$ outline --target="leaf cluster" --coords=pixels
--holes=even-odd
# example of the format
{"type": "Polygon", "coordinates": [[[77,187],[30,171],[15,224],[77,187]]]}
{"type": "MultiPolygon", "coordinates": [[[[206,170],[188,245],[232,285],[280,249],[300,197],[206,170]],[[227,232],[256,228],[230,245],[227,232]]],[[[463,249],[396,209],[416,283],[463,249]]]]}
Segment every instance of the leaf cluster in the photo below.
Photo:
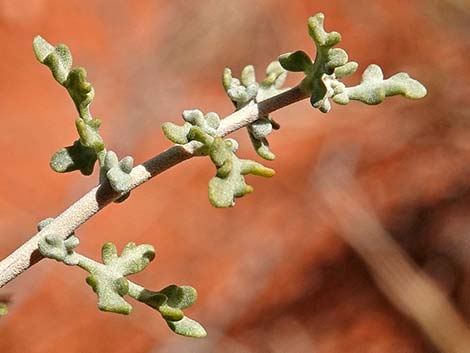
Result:
{"type": "MultiPolygon", "coordinates": [[[[285,81],[287,74],[285,70],[281,67],[278,61],[273,61],[267,66],[265,79],[261,83],[256,82],[255,68],[251,65],[246,66],[241,73],[241,79],[234,78],[230,69],[226,68],[223,73],[223,86],[227,94],[236,108],[238,110],[249,104],[254,104],[274,96],[285,91],[282,87],[285,81]]],[[[266,137],[274,130],[278,130],[281,126],[266,114],[247,126],[248,133],[253,146],[258,155],[267,160],[275,160],[275,155],[269,148],[269,143],[266,137]]]]}
{"type": "Polygon", "coordinates": [[[216,175],[209,182],[208,195],[209,193],[209,200],[214,207],[230,207],[235,205],[234,199],[245,195],[253,191],[252,187],[246,184],[245,175],[250,174],[267,177],[274,176],[274,170],[267,168],[256,162],[249,160],[239,159],[235,153],[238,148],[238,143],[233,139],[223,139],[217,135],[217,129],[220,123],[220,119],[216,113],[209,113],[205,115],[200,110],[188,110],[183,113],[184,124],[179,126],[170,122],[164,123],[162,127],[166,137],[175,143],[184,144],[194,140],[202,143],[198,153],[209,155],[211,160],[216,168],[216,175]]]}
{"type": "MultiPolygon", "coordinates": [[[[306,52],[300,50],[282,55],[267,66],[265,78],[257,83],[254,66],[248,65],[242,70],[240,79],[233,77],[231,70],[227,68],[223,71],[222,82],[226,93],[237,110],[270,99],[283,101],[281,95],[290,93],[282,88],[288,71],[304,73],[304,78],[292,91],[302,93],[301,97],[309,96],[312,106],[325,113],[331,110],[331,100],[338,104],[348,104],[352,99],[368,104],[378,104],[388,96],[401,95],[414,100],[426,96],[426,90],[422,84],[405,73],[398,73],[385,80],[380,66],[371,65],[363,72],[360,84],[350,87],[345,86],[341,79],[354,73],[358,67],[357,63],[349,60],[346,50],[334,47],[341,41],[340,33],[324,31],[324,14],[318,13],[308,19],[308,30],[316,48],[314,61],[306,52]]],[[[179,334],[192,337],[202,337],[206,335],[204,328],[197,322],[187,317],[183,310],[193,305],[197,298],[196,290],[192,287],[171,285],[159,291],[149,290],[129,280],[127,276],[140,272],[155,258],[154,246],[128,243],[119,255],[113,242],[106,243],[102,248],[102,264],[75,252],[80,241],[72,233],[67,239],[51,234],[40,240],[38,247],[43,256],[86,270],[89,274],[86,280],[98,296],[98,309],[127,315],[133,310],[126,297],[131,297],[157,310],[172,330],[179,334]]],[[[87,80],[85,68],[72,67],[72,55],[65,44],[54,46],[38,35],[33,42],[34,53],[39,61],[49,67],[55,80],[67,90],[74,103],[79,117],[74,121],[79,137],[72,145],[59,149],[52,157],[50,165],[56,172],[67,172],[78,170],[85,175],[92,174],[95,163],[99,162],[101,183],[106,182],[121,196],[115,201],[122,201],[128,197],[132,184],[133,158],[128,156],[121,159],[112,151],[107,151],[103,140],[99,133],[101,121],[92,117],[90,107],[94,97],[94,88],[87,80]]],[[[184,122],[181,126],[167,121],[162,127],[165,136],[174,143],[182,145],[193,141],[197,146],[196,154],[209,156],[216,170],[215,175],[208,183],[209,200],[214,207],[229,207],[235,204],[235,199],[252,192],[253,188],[245,182],[245,176],[249,174],[267,177],[273,176],[275,171],[251,160],[241,159],[237,156],[238,142],[233,139],[225,139],[219,134],[220,118],[215,112],[205,114],[196,109],[184,111],[182,115],[184,122]]],[[[246,127],[256,153],[266,160],[272,160],[276,157],[271,150],[267,138],[272,131],[279,129],[279,125],[266,113],[246,127]]],[[[48,219],[38,224],[41,230],[53,219],[48,219]]],[[[0,302],[0,316],[7,310],[0,302]]]]}
{"type": "Polygon", "coordinates": [[[95,162],[105,149],[104,141],[99,133],[99,129],[101,121],[92,117],[90,113],[90,105],[93,100],[95,92],[91,83],[87,81],[87,73],[85,69],[81,67],[72,68],[72,55],[68,47],[64,44],[60,44],[54,47],[40,36],[35,36],[33,43],[33,49],[36,57],[40,62],[49,67],[55,80],[64,87],[66,88],[76,107],[79,116],[75,121],[75,125],[80,138],[70,146],[60,148],[51,158],[50,165],[53,170],[61,173],[79,170],[84,175],[90,175],[93,171],[95,162]]]}
{"type": "Polygon", "coordinates": [[[337,104],[347,104],[351,100],[357,100],[367,104],[380,104],[387,96],[401,95],[407,98],[418,99],[426,95],[425,87],[405,73],[399,73],[384,81],[383,72],[378,65],[371,65],[363,72],[361,84],[353,87],[347,87],[342,83],[341,79],[354,73],[358,67],[358,63],[348,61],[348,55],[342,48],[332,48],[341,41],[341,35],[337,32],[326,32],[324,28],[324,15],[320,13],[309,18],[308,23],[309,33],[316,47],[316,53],[315,60],[312,60],[308,54],[301,50],[281,55],[279,61],[283,68],[289,71],[305,73],[305,77],[300,84],[301,88],[310,95],[310,101],[313,107],[325,113],[330,111],[331,107],[330,98],[337,104]]]}
{"type": "MultiPolygon", "coordinates": [[[[102,250],[102,264],[75,252],[74,248],[79,244],[78,238],[73,235],[64,240],[60,237],[55,235],[48,235],[39,242],[39,250],[43,256],[62,262],[67,265],[80,267],[90,273],[86,280],[98,297],[98,308],[103,311],[112,312],[126,315],[131,313],[133,307],[124,299],[126,295],[146,304],[159,312],[170,328],[178,334],[191,337],[204,337],[207,333],[200,324],[184,315],[183,310],[193,305],[197,298],[197,292],[193,287],[171,285],[159,291],[151,291],[132,282],[126,276],[137,273],[145,269],[155,256],[155,251],[153,246],[145,244],[139,245],[128,243],[119,256],[114,244],[110,242],[103,245],[102,250]]],[[[44,227],[51,219],[40,222],[40,228],[44,227]]]]}

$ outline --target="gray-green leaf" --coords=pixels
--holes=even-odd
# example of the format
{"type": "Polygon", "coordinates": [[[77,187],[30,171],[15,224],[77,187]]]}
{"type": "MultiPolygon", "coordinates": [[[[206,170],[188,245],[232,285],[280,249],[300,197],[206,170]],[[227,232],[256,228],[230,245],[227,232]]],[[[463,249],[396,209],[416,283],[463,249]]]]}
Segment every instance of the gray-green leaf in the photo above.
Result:
{"type": "Polygon", "coordinates": [[[33,39],[33,50],[36,57],[39,61],[49,67],[55,79],[61,84],[65,82],[72,66],[72,56],[68,47],[62,43],[55,47],[38,35],[33,39]]]}
{"type": "Polygon", "coordinates": [[[347,104],[351,100],[357,100],[372,105],[381,103],[386,97],[396,95],[401,95],[407,98],[414,99],[423,98],[427,93],[426,88],[419,82],[413,79],[406,73],[398,73],[385,80],[381,68],[377,65],[372,64],[363,72],[361,83],[353,87],[346,87],[343,92],[333,96],[334,103],[343,104],[347,104]]]}
{"type": "Polygon", "coordinates": [[[198,322],[187,317],[185,317],[178,321],[172,321],[168,320],[166,321],[171,330],[180,335],[196,338],[202,338],[207,336],[207,333],[203,327],[198,322]]]}

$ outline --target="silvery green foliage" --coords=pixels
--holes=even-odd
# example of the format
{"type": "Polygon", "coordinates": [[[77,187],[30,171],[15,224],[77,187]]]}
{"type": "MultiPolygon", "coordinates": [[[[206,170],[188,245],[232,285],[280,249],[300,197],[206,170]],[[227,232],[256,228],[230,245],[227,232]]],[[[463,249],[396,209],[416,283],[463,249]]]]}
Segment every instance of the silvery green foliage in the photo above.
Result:
{"type": "MultiPolygon", "coordinates": [[[[134,160],[130,157],[126,157],[119,162],[115,153],[106,151],[104,142],[98,131],[102,121],[92,117],[89,109],[94,97],[94,90],[91,84],[86,80],[86,70],[82,68],[72,68],[72,55],[67,46],[63,44],[54,47],[40,36],[36,36],[33,42],[34,53],[39,61],[49,67],[56,81],[66,88],[75,104],[80,117],[75,120],[75,124],[79,137],[71,146],[64,147],[55,152],[50,161],[50,166],[54,171],[63,173],[78,170],[84,175],[92,174],[95,162],[99,159],[100,165],[100,178],[107,177],[112,188],[119,193],[123,193],[130,188],[131,179],[130,174],[134,160]]],[[[125,193],[115,202],[121,202],[128,197],[130,193],[125,193]]]]}
{"type": "Polygon", "coordinates": [[[212,112],[205,115],[199,110],[195,109],[196,110],[185,110],[182,115],[182,117],[185,122],[182,126],[180,126],[170,122],[166,122],[161,126],[166,137],[176,144],[185,144],[192,140],[198,140],[195,136],[199,136],[199,139],[204,138],[204,136],[211,137],[216,136],[218,128],[220,124],[220,118],[216,113],[212,112]]]}
{"type": "Polygon", "coordinates": [[[377,65],[372,64],[363,72],[361,83],[353,87],[338,87],[337,93],[333,96],[333,101],[339,104],[347,104],[351,100],[358,100],[368,104],[380,104],[387,96],[391,96],[399,94],[407,98],[414,99],[423,98],[426,94],[426,90],[422,84],[416,80],[412,79],[407,73],[398,73],[385,80],[381,68],[377,65]]]}
{"type": "Polygon", "coordinates": [[[68,172],[76,170],[80,170],[82,174],[89,175],[93,172],[93,167],[100,154],[105,148],[104,142],[98,131],[101,124],[101,120],[92,118],[89,107],[93,100],[94,94],[93,86],[86,80],[86,70],[83,68],[72,68],[72,56],[68,47],[62,43],[55,47],[39,36],[35,36],[33,43],[33,47],[36,58],[42,63],[49,67],[56,81],[66,88],[75,104],[79,115],[75,122],[76,128],[80,138],[71,146],[65,147],[60,149],[52,156],[50,164],[52,169],[57,172],[68,172]]]}
{"type": "Polygon", "coordinates": [[[181,144],[193,141],[198,141],[202,143],[202,147],[198,150],[202,154],[209,154],[217,170],[215,178],[210,179],[208,193],[211,204],[216,207],[229,207],[234,206],[234,198],[243,196],[253,191],[252,187],[246,184],[244,175],[250,174],[268,177],[274,175],[274,170],[265,167],[258,163],[248,160],[242,160],[237,157],[235,153],[238,148],[238,143],[233,139],[223,139],[217,135],[217,129],[220,123],[220,119],[216,113],[209,113],[205,115],[200,110],[187,110],[183,112],[183,118],[186,122],[181,126],[168,122],[163,124],[162,128],[165,136],[173,142],[181,144]]]}
{"type": "Polygon", "coordinates": [[[243,196],[253,191],[252,187],[246,184],[244,175],[251,174],[266,177],[270,177],[275,174],[274,170],[266,167],[254,161],[239,159],[235,153],[238,148],[238,143],[232,139],[228,139],[224,140],[220,137],[216,137],[210,147],[210,157],[217,169],[216,176],[209,181],[209,199],[212,205],[216,207],[230,207],[235,205],[234,198],[243,196]]]}
{"type": "Polygon", "coordinates": [[[120,162],[116,154],[116,153],[112,151],[108,151],[105,158],[101,173],[102,176],[105,175],[109,182],[112,188],[117,192],[123,194],[116,202],[120,202],[125,200],[130,194],[130,192],[126,192],[131,188],[132,182],[132,178],[130,174],[132,170],[133,166],[133,158],[129,156],[124,157],[120,162]]]}
{"type": "MultiPolygon", "coordinates": [[[[79,244],[79,240],[73,233],[65,240],[64,240],[53,235],[49,235],[42,241],[38,243],[39,251],[44,255],[46,252],[48,258],[54,259],[67,265],[73,266],[78,264],[79,262],[78,256],[74,253],[73,249],[79,244]]],[[[47,218],[38,223],[38,230],[40,231],[50,223],[53,221],[53,218],[47,218]]]]}
{"type": "MultiPolygon", "coordinates": [[[[233,77],[230,69],[226,68],[223,73],[223,85],[227,94],[235,106],[237,110],[242,108],[247,105],[256,103],[274,96],[284,91],[281,88],[285,81],[287,72],[280,66],[279,61],[274,61],[269,64],[266,70],[266,77],[261,83],[257,83],[254,66],[250,65],[246,66],[242,71],[240,80],[233,77]]],[[[248,125],[247,128],[249,135],[255,150],[261,157],[267,160],[271,160],[275,159],[274,153],[270,151],[268,142],[266,137],[271,133],[273,129],[277,130],[280,126],[267,115],[248,125]]]]}
{"type": "Polygon", "coordinates": [[[354,62],[348,62],[348,54],[342,49],[333,47],[340,42],[341,38],[340,34],[336,32],[325,32],[324,27],[324,15],[320,13],[308,19],[309,33],[316,46],[316,56],[314,62],[304,51],[298,51],[281,55],[278,60],[286,70],[305,73],[305,77],[299,86],[304,90],[309,93],[312,106],[326,113],[331,109],[330,98],[335,102],[341,104],[346,104],[351,100],[358,100],[367,104],[379,104],[388,96],[399,95],[414,99],[423,98],[426,94],[426,90],[422,84],[411,78],[405,73],[399,73],[384,81],[381,69],[376,65],[370,65],[365,71],[360,85],[353,87],[346,87],[339,79],[351,75],[357,70],[358,64],[354,62]]]}
{"type": "MultiPolygon", "coordinates": [[[[103,263],[99,263],[75,252],[74,248],[79,244],[78,238],[72,235],[64,241],[58,236],[50,235],[39,242],[39,250],[43,256],[54,259],[69,265],[76,265],[90,273],[86,280],[98,297],[98,306],[100,310],[128,315],[132,311],[132,307],[123,297],[127,295],[139,301],[144,303],[158,311],[171,329],[178,334],[191,337],[206,337],[206,332],[200,324],[184,315],[183,310],[193,305],[197,298],[197,293],[193,287],[171,285],[159,291],[150,291],[128,280],[126,276],[142,271],[155,258],[155,252],[153,246],[144,244],[138,246],[134,243],[128,243],[119,256],[115,245],[107,242],[102,249],[102,259],[103,263]]],[[[42,221],[41,227],[51,220],[42,221]]]]}

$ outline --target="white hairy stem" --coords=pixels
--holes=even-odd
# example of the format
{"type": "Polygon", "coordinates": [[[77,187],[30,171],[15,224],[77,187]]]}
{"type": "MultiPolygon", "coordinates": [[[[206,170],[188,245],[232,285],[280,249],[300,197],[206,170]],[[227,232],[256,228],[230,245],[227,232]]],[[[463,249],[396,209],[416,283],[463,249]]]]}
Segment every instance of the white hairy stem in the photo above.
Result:
{"type": "MultiPolygon", "coordinates": [[[[38,251],[38,242],[48,235],[55,235],[65,239],[79,227],[103,208],[122,195],[114,191],[106,180],[90,191],[59,215],[49,224],[0,262],[0,287],[2,287],[44,257],[38,251]]],[[[274,111],[309,97],[298,86],[257,104],[250,105],[233,113],[222,120],[217,132],[222,137],[245,126],[274,111]]],[[[175,145],[134,168],[130,173],[132,180],[131,186],[125,193],[137,187],[166,170],[192,157],[197,155],[196,150],[202,145],[198,142],[193,141],[185,145],[175,145]]]]}

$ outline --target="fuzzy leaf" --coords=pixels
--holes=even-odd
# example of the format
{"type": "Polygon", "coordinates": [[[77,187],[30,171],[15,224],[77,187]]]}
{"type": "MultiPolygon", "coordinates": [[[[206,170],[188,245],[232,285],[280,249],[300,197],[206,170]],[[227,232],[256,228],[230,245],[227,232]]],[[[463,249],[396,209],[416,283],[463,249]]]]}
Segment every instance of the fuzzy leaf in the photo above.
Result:
{"type": "Polygon", "coordinates": [[[349,76],[356,72],[359,63],[351,61],[342,66],[336,67],[334,71],[335,77],[339,79],[345,77],[349,76]]]}
{"type": "MultiPolygon", "coordinates": [[[[227,94],[234,104],[237,110],[249,104],[256,103],[274,96],[282,92],[281,88],[286,79],[286,72],[278,61],[274,61],[269,64],[266,70],[266,77],[260,84],[256,83],[256,77],[254,67],[251,65],[246,66],[242,71],[241,76],[241,81],[233,77],[230,69],[225,69],[223,75],[223,84],[227,94]]],[[[273,130],[272,120],[266,116],[251,124],[246,127],[255,150],[262,158],[269,160],[275,159],[275,155],[269,149],[269,144],[266,138],[269,133],[273,130]]],[[[226,171],[218,171],[217,175],[219,176],[226,171]]],[[[277,124],[275,128],[280,128],[277,124]]]]}
{"type": "Polygon", "coordinates": [[[163,132],[166,137],[171,141],[177,144],[185,144],[189,142],[187,136],[192,125],[186,122],[182,125],[184,126],[179,126],[173,123],[169,122],[165,122],[162,126],[163,132]]]}
{"type": "Polygon", "coordinates": [[[73,146],[66,147],[57,151],[52,158],[50,164],[53,170],[60,172],[67,172],[75,170],[80,170],[84,175],[88,175],[92,173],[94,164],[100,152],[105,148],[103,140],[98,132],[101,121],[97,119],[93,119],[90,113],[89,108],[94,96],[94,90],[91,84],[86,78],[86,70],[83,68],[72,68],[72,56],[68,47],[62,44],[55,47],[39,36],[35,36],[33,43],[33,48],[36,58],[42,63],[49,67],[54,77],[60,84],[66,88],[75,105],[80,117],[75,121],[81,144],[75,142],[73,146]]]}
{"type": "Polygon", "coordinates": [[[359,85],[352,87],[346,87],[343,92],[338,94],[333,97],[334,101],[339,104],[347,104],[351,100],[357,100],[367,104],[373,105],[381,103],[386,97],[396,95],[401,95],[407,98],[414,99],[418,99],[424,97],[427,93],[425,88],[419,81],[412,79],[407,73],[399,73],[394,75],[388,79],[384,80],[382,71],[380,67],[376,65],[370,65],[364,72],[362,76],[362,80],[359,85]]]}
{"type": "Polygon", "coordinates": [[[422,84],[411,78],[405,73],[397,74],[384,81],[381,69],[376,65],[369,66],[365,71],[360,85],[346,88],[339,80],[354,73],[359,65],[355,62],[348,62],[348,54],[342,49],[333,47],[341,41],[341,35],[336,32],[326,32],[324,28],[324,16],[321,12],[309,18],[308,23],[309,34],[315,43],[316,49],[316,55],[313,63],[307,54],[301,51],[281,55],[279,59],[282,66],[290,71],[303,71],[306,76],[300,84],[301,89],[310,94],[310,101],[312,106],[325,113],[331,109],[330,99],[339,104],[346,104],[351,100],[358,100],[368,104],[377,104],[382,102],[387,96],[400,95],[413,99],[418,99],[426,96],[426,90],[422,84]]]}
{"type": "Polygon", "coordinates": [[[79,243],[79,239],[72,235],[64,241],[60,236],[54,235],[48,235],[38,243],[38,247],[40,252],[45,256],[56,260],[64,263],[68,265],[77,265],[79,261],[76,255],[73,250],[79,243]]]}
{"type": "Polygon", "coordinates": [[[168,297],[167,304],[169,306],[183,310],[190,307],[194,304],[197,299],[197,291],[193,287],[187,286],[182,286],[170,285],[159,292],[164,294],[168,297]]]}
{"type": "Polygon", "coordinates": [[[132,182],[132,178],[130,174],[132,170],[133,164],[133,158],[129,156],[125,157],[119,162],[117,155],[112,151],[108,151],[106,155],[103,168],[106,173],[106,176],[111,186],[115,191],[119,193],[123,193],[127,191],[131,188],[132,182]]]}
{"type": "Polygon", "coordinates": [[[323,13],[318,13],[308,19],[308,24],[309,34],[313,40],[318,46],[331,47],[337,44],[341,41],[341,35],[337,32],[333,32],[327,33],[324,29],[324,18],[325,18],[323,13]]]}
{"type": "Polygon", "coordinates": [[[79,112],[81,117],[85,119],[90,118],[89,113],[89,106],[92,102],[94,97],[94,89],[91,84],[86,78],[87,74],[86,69],[79,67],[71,70],[66,80],[63,85],[66,87],[71,97],[74,102],[76,107],[79,112]]]}
{"type": "Polygon", "coordinates": [[[239,109],[246,105],[256,97],[258,89],[258,84],[255,80],[255,73],[253,65],[247,65],[242,71],[242,77],[241,81],[238,79],[233,77],[230,69],[226,68],[223,73],[223,84],[225,91],[236,107],[238,109],[239,109]]]}
{"type": "Polygon", "coordinates": [[[85,147],[93,149],[97,153],[103,150],[105,146],[102,138],[99,134],[98,131],[100,124],[98,118],[90,122],[86,122],[83,118],[78,118],[75,122],[76,128],[78,133],[80,137],[80,143],[85,147]]]}
{"type": "Polygon", "coordinates": [[[61,84],[65,82],[72,66],[72,56],[68,47],[64,44],[60,44],[55,47],[38,35],[33,39],[33,50],[37,59],[42,63],[49,67],[55,79],[61,84]]]}
{"type": "Polygon", "coordinates": [[[198,322],[187,317],[185,317],[178,321],[173,321],[167,320],[167,323],[171,330],[180,335],[196,338],[202,338],[207,336],[207,333],[203,327],[198,322]]]}
{"type": "Polygon", "coordinates": [[[93,263],[78,264],[90,272],[87,282],[93,289],[98,296],[98,306],[101,310],[114,312],[124,314],[129,314],[132,308],[122,297],[129,293],[129,284],[125,276],[142,271],[155,256],[155,252],[153,246],[144,244],[138,246],[134,243],[128,243],[119,257],[113,243],[105,243],[102,248],[102,256],[103,264],[93,263]]]}
{"type": "Polygon", "coordinates": [[[122,277],[115,277],[107,274],[103,271],[99,271],[98,273],[92,274],[86,278],[86,282],[90,285],[98,297],[98,308],[103,311],[118,313],[128,315],[132,310],[132,306],[123,299],[123,296],[127,294],[129,289],[128,281],[122,277]]]}
{"type": "MultiPolygon", "coordinates": [[[[197,300],[197,292],[193,287],[171,285],[158,292],[148,290],[128,280],[125,276],[142,271],[155,256],[154,248],[150,245],[137,245],[133,243],[128,243],[119,257],[116,247],[113,243],[105,243],[102,248],[102,264],[74,252],[73,250],[78,244],[78,239],[72,235],[65,240],[58,236],[49,236],[39,241],[39,249],[44,256],[73,265],[77,265],[90,273],[86,280],[98,297],[99,310],[124,314],[128,314],[132,311],[132,307],[123,297],[128,295],[139,301],[144,303],[159,311],[162,316],[175,333],[191,337],[202,337],[207,334],[200,324],[186,317],[182,310],[191,306],[197,300]]],[[[38,225],[38,229],[43,229],[51,222],[52,218],[41,221],[38,225]]],[[[117,161],[117,157],[111,155],[109,159],[117,161]]],[[[2,307],[0,302],[0,316],[2,307]]]]}
{"type": "Polygon", "coordinates": [[[86,70],[80,67],[72,69],[72,56],[67,46],[62,44],[55,47],[39,36],[36,36],[33,41],[33,48],[36,58],[42,63],[49,67],[55,79],[67,89],[82,119],[86,121],[91,120],[89,108],[94,96],[94,90],[91,84],[86,80],[86,70]]]}
{"type": "MultiPolygon", "coordinates": [[[[190,141],[199,141],[206,145],[212,143],[213,137],[217,135],[217,129],[220,124],[220,118],[216,113],[210,112],[205,115],[199,110],[195,109],[196,110],[185,110],[182,115],[185,122],[182,126],[179,126],[170,122],[166,122],[162,126],[165,136],[173,142],[179,144],[184,144],[190,141]]],[[[204,150],[208,148],[203,148],[198,152],[205,154],[204,150]]]]}
{"type": "Polygon", "coordinates": [[[276,158],[275,154],[270,150],[268,140],[265,138],[261,139],[257,139],[253,138],[250,133],[250,139],[255,150],[257,154],[261,157],[266,160],[272,161],[276,158]]]}
{"type": "Polygon", "coordinates": [[[181,286],[171,285],[158,292],[149,291],[145,289],[135,298],[140,301],[145,303],[153,308],[157,309],[166,321],[178,321],[184,318],[185,316],[182,310],[187,308],[193,305],[197,298],[197,293],[194,288],[187,286],[181,286]]]}
{"type": "MultiPolygon", "coordinates": [[[[266,75],[265,79],[261,82],[260,87],[261,85],[261,91],[266,90],[266,87],[273,88],[277,91],[272,94],[270,93],[269,97],[271,97],[282,92],[280,91],[285,81],[287,76],[287,72],[281,65],[278,60],[270,62],[266,69],[266,75]]],[[[261,100],[259,96],[256,97],[259,102],[261,100]]],[[[258,96],[260,93],[258,91],[258,96]]],[[[265,99],[267,98],[262,98],[265,99]]]]}
{"type": "Polygon", "coordinates": [[[120,256],[116,255],[114,244],[110,243],[105,244],[102,249],[102,258],[104,264],[123,276],[136,273],[141,271],[155,258],[155,252],[153,246],[145,244],[137,246],[136,244],[131,242],[126,245],[120,256]]]}
{"type": "MultiPolygon", "coordinates": [[[[73,249],[79,245],[79,240],[73,233],[65,240],[58,235],[50,234],[38,242],[38,248],[42,255],[46,257],[54,259],[67,265],[73,266],[78,264],[79,260],[73,249]]],[[[39,232],[43,229],[53,221],[53,218],[46,218],[39,222],[37,227],[39,232]]]]}
{"type": "Polygon", "coordinates": [[[268,177],[274,175],[274,170],[265,167],[258,163],[251,161],[239,159],[234,153],[236,149],[230,141],[224,141],[221,137],[216,137],[210,149],[210,156],[217,168],[217,175],[209,181],[209,200],[214,207],[230,207],[234,205],[234,198],[243,196],[253,191],[252,187],[246,184],[244,175],[249,174],[253,174],[268,177]]]}
{"type": "Polygon", "coordinates": [[[309,34],[313,40],[316,47],[316,56],[313,62],[305,52],[299,51],[282,55],[279,58],[281,65],[286,69],[290,71],[303,71],[305,76],[300,85],[301,89],[310,95],[310,101],[312,106],[323,112],[328,112],[331,107],[329,99],[333,93],[332,88],[326,85],[327,80],[336,78],[333,74],[338,73],[339,77],[343,77],[353,73],[358,64],[348,62],[348,54],[341,48],[331,48],[339,43],[341,39],[340,33],[334,32],[326,32],[324,28],[324,16],[321,12],[309,18],[308,23],[309,34]]]}
{"type": "Polygon", "coordinates": [[[83,146],[77,139],[72,146],[61,148],[51,157],[50,166],[54,171],[61,173],[70,172],[78,169],[84,175],[88,175],[92,174],[95,163],[97,159],[97,154],[93,149],[83,146]]]}
{"type": "Polygon", "coordinates": [[[253,65],[246,65],[242,71],[241,76],[241,82],[243,86],[247,87],[253,84],[256,84],[256,79],[255,70],[253,65]]]}
{"type": "Polygon", "coordinates": [[[312,61],[308,54],[303,51],[297,51],[293,53],[287,53],[279,56],[279,62],[284,69],[288,71],[295,72],[306,72],[310,69],[312,65],[312,61]]]}

